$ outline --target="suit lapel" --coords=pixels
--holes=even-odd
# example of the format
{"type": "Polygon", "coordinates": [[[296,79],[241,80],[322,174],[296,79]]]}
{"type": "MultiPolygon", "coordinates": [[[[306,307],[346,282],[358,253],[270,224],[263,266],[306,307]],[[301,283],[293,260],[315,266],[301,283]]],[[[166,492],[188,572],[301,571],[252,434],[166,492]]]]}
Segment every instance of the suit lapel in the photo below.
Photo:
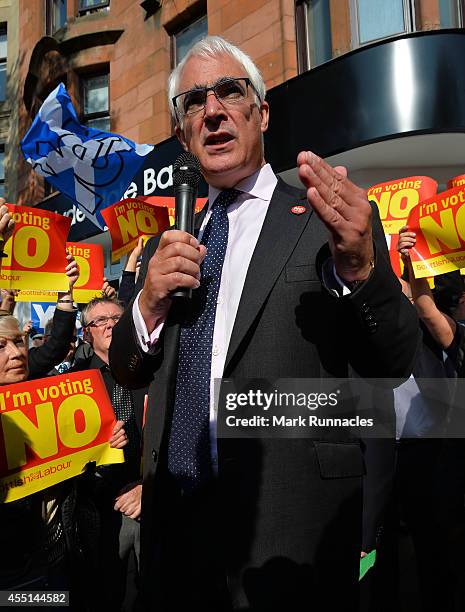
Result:
{"type": "Polygon", "coordinates": [[[305,196],[300,193],[295,189],[290,189],[278,178],[278,183],[270,203],[267,214],[248,269],[229,345],[224,371],[227,376],[228,367],[242,340],[259,312],[308,222],[313,211],[309,205],[305,196]],[[291,210],[296,205],[305,206],[306,212],[302,214],[293,214],[291,210]]]}

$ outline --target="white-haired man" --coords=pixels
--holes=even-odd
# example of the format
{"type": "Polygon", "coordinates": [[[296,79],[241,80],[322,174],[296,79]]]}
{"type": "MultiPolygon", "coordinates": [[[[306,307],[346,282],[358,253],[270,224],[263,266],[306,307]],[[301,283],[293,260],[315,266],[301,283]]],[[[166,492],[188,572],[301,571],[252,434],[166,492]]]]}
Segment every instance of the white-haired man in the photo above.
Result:
{"type": "Polygon", "coordinates": [[[357,442],[329,439],[317,442],[304,439],[226,439],[216,436],[216,414],[212,406],[213,378],[260,379],[347,376],[351,365],[363,376],[402,376],[408,374],[415,348],[417,329],[416,318],[388,264],[378,218],[373,241],[372,210],[362,190],[350,183],[343,168],[336,171],[309,151],[298,155],[299,175],[307,190],[301,192],[278,179],[264,159],[263,136],[268,126],[269,110],[262,78],[249,57],[219,37],[208,37],[194,46],[169,78],[169,94],[177,135],[184,148],[197,156],[209,188],[209,204],[196,220],[196,237],[180,231],[168,231],[145,247],[137,298],[114,330],[109,360],[116,379],[134,386],[151,380],[144,443],[144,477],[142,511],[142,566],[145,610],[317,610],[343,604],[345,612],[354,608],[360,550],[362,456],[357,442]],[[176,287],[194,288],[192,303],[185,309],[169,297],[176,287]],[[341,297],[320,286],[321,273],[327,286],[340,289],[341,297]]]}

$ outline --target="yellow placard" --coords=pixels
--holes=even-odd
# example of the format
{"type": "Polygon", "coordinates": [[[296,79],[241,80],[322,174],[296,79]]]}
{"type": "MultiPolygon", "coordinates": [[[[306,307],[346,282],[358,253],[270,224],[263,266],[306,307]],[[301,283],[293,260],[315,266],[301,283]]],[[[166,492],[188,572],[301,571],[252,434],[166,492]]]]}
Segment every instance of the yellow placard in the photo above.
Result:
{"type": "Polygon", "coordinates": [[[71,222],[70,218],[52,212],[30,207],[8,204],[8,209],[15,222],[15,228],[13,234],[5,245],[4,253],[6,257],[1,260],[0,286],[9,289],[41,289],[63,291],[68,290],[68,280],[65,273],[66,261],[65,243],[71,222]]]}
{"type": "Polygon", "coordinates": [[[377,205],[385,234],[397,234],[401,228],[405,225],[410,212],[419,202],[436,194],[437,188],[437,182],[431,178],[426,176],[413,176],[393,180],[375,185],[369,188],[367,192],[368,199],[377,205]]]}
{"type": "Polygon", "coordinates": [[[416,243],[410,252],[413,270],[417,278],[427,277],[454,271],[465,267],[465,190],[464,186],[458,186],[441,193],[422,202],[409,213],[408,224],[409,228],[416,233],[416,243]]]}
{"type": "Polygon", "coordinates": [[[124,462],[124,453],[118,449],[111,449],[108,443],[116,420],[100,371],[90,370],[0,387],[0,501],[7,502],[19,499],[80,474],[88,461],[95,461],[97,465],[124,462]]]}

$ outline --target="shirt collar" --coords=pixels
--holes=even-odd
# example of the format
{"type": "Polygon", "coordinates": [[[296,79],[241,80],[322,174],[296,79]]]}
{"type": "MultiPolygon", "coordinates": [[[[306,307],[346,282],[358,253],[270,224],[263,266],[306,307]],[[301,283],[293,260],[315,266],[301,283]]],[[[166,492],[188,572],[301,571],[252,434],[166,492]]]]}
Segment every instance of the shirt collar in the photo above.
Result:
{"type": "Polygon", "coordinates": [[[109,369],[109,368],[108,364],[103,361],[96,353],[93,353],[93,354],[91,358],[89,366],[90,366],[89,369],[93,368],[102,370],[109,369]]]}
{"type": "MultiPolygon", "coordinates": [[[[277,178],[269,164],[265,164],[261,168],[251,175],[243,179],[233,187],[245,193],[251,198],[258,198],[265,201],[270,201],[277,183],[277,178]]],[[[208,195],[209,207],[211,207],[216,198],[219,194],[222,191],[212,186],[209,186],[209,193],[208,195]]]]}

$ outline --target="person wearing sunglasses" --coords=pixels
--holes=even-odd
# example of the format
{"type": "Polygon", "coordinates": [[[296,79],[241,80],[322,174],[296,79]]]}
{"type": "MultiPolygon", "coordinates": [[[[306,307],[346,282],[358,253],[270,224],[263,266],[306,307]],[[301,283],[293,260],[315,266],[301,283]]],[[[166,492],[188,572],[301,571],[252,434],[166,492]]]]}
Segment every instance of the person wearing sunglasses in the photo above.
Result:
{"type": "MultiPolygon", "coordinates": [[[[265,159],[264,138],[270,115],[264,81],[254,63],[243,51],[215,35],[196,43],[173,71],[168,81],[168,98],[177,136],[183,148],[196,156],[209,189],[208,203],[196,218],[194,235],[173,229],[146,243],[134,301],[114,329],[109,361],[116,380],[133,387],[151,382],[145,427],[142,526],[144,602],[147,610],[247,610],[354,609],[361,547],[361,480],[364,467],[359,443],[346,440],[223,439],[217,435],[217,415],[214,400],[214,378],[265,379],[347,376],[352,367],[362,376],[408,376],[418,333],[414,309],[402,296],[399,285],[390,268],[380,222],[365,193],[349,180],[345,168],[333,168],[312,152],[302,151],[297,158],[298,173],[305,189],[298,189],[279,179],[265,159]],[[178,287],[192,289],[192,300],[183,305],[170,297],[178,287]]],[[[297,131],[306,114],[295,99],[294,115],[272,119],[283,124],[283,134],[297,131]]]]}

